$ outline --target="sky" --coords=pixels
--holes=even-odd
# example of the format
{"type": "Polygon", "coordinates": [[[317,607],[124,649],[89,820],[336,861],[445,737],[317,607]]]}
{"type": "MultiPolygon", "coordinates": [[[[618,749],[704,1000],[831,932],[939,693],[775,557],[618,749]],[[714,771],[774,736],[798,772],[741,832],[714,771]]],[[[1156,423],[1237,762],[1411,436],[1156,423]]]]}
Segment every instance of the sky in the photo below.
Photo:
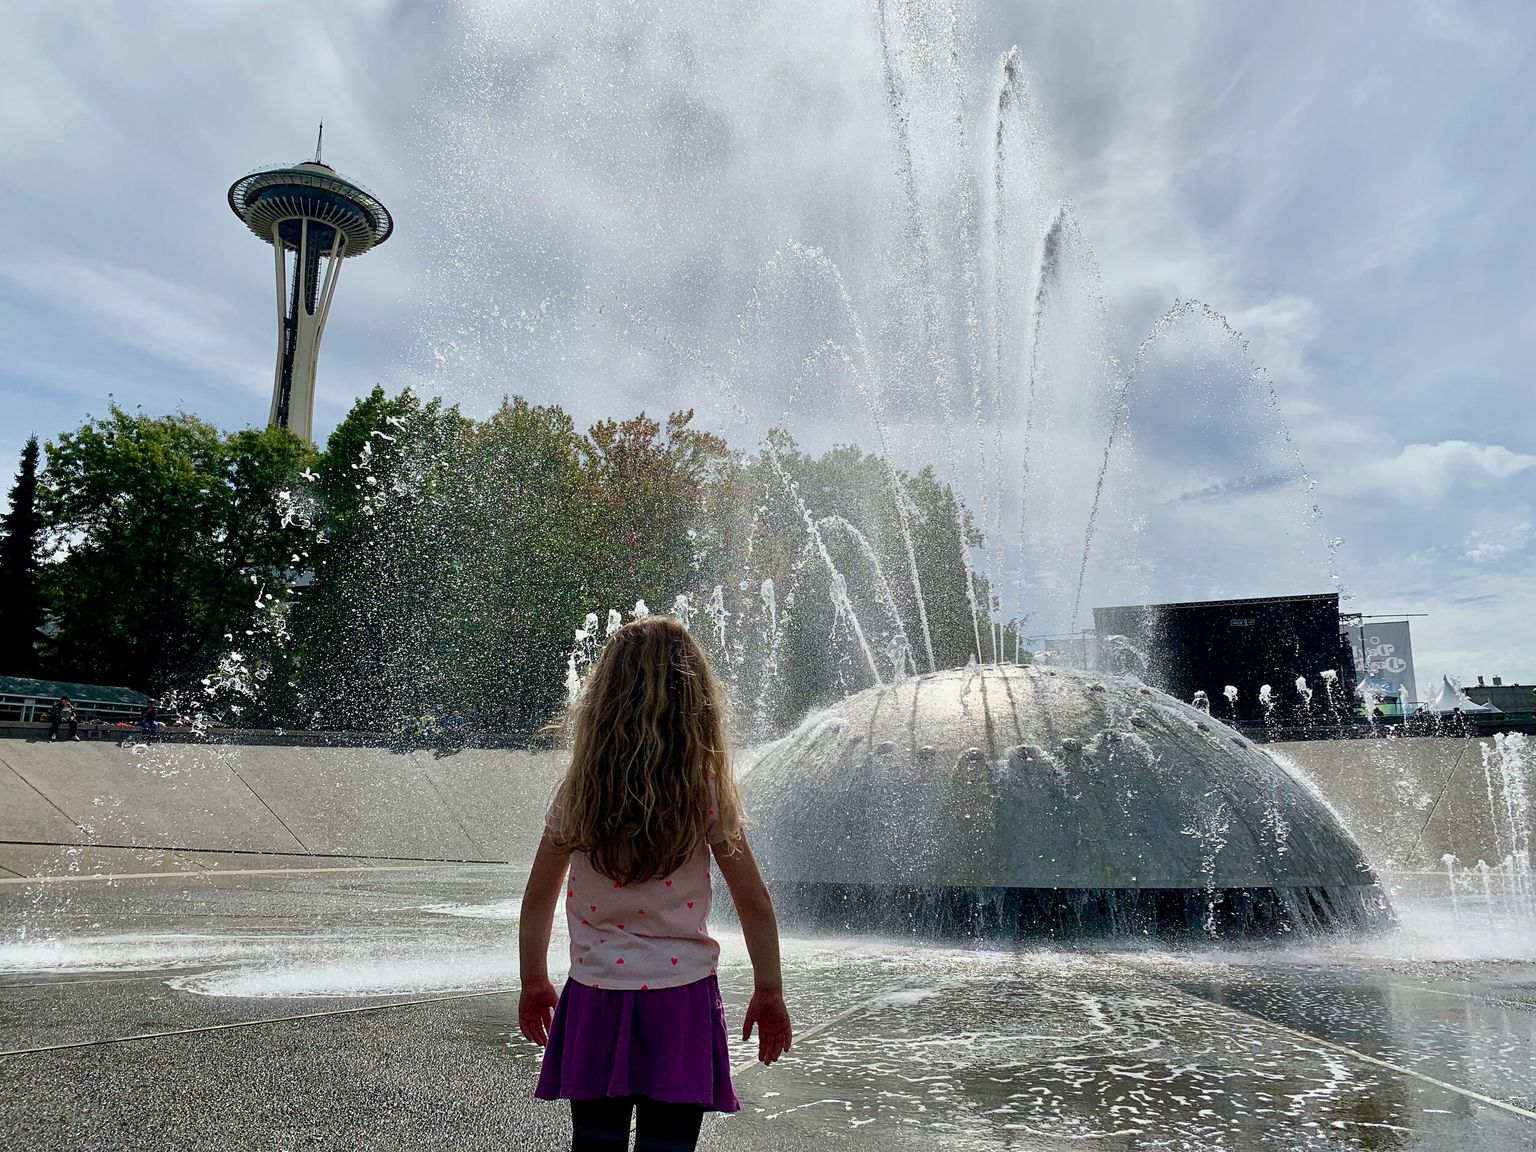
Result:
{"type": "Polygon", "coordinates": [[[1532,316],[1536,7],[1418,0],[1270,5],[1225,2],[947,5],[891,0],[884,57],[873,3],[682,4],[185,3],[144,7],[73,3],[0,6],[0,461],[15,459],[29,431],[49,438],[116,403],[156,414],[183,408],[231,430],[266,419],[275,351],[270,258],[224,203],[229,183],[254,167],[306,159],[323,116],[326,160],[386,202],[398,225],[388,244],[345,266],[320,357],[317,436],[375,383],[440,395],[479,415],[508,393],[568,406],[579,420],[688,407],[743,447],[777,424],[814,448],[850,441],[953,476],[991,540],[992,573],[1007,596],[1053,602],[1052,626],[1094,604],[1343,590],[1349,610],[1413,618],[1417,677],[1536,681],[1536,423],[1529,419],[1532,316]],[[992,161],[1000,59],[1016,45],[1020,100],[1003,165],[992,161]],[[1040,241],[1062,202],[1074,226],[1038,317],[1040,241]],[[1104,442],[1115,434],[1087,566],[1079,562],[1104,442]],[[1025,406],[1029,362],[1037,364],[1034,417],[1025,406]],[[1208,305],[1163,323],[1179,300],[1208,305]],[[874,414],[857,380],[883,389],[874,414]]]}

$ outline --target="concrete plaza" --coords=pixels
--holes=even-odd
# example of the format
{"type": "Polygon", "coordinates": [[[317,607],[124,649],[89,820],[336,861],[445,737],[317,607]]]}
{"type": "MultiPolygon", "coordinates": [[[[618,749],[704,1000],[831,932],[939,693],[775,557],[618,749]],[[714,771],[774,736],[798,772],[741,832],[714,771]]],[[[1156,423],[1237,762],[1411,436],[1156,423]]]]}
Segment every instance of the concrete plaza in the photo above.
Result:
{"type": "MultiPolygon", "coordinates": [[[[800,1034],[793,1052],[774,1068],[753,1067],[751,1046],[736,1045],[741,1114],[708,1122],[702,1148],[791,1149],[1343,1148],[1497,1150],[1536,1147],[1536,961],[1469,959],[1482,946],[1468,936],[1463,958],[1433,958],[1446,910],[1428,907],[1393,937],[1261,951],[1088,950],[939,946],[912,941],[788,938],[787,989],[800,1034]]],[[[12,880],[0,886],[4,945],[0,947],[0,1147],[41,1149],[560,1148],[568,1137],[564,1108],[530,1100],[539,1054],[516,1034],[515,921],[522,870],[515,866],[329,867],[108,878],[12,880]]],[[[739,1021],[751,979],[739,938],[726,930],[722,977],[730,1020],[739,1021]]]]}

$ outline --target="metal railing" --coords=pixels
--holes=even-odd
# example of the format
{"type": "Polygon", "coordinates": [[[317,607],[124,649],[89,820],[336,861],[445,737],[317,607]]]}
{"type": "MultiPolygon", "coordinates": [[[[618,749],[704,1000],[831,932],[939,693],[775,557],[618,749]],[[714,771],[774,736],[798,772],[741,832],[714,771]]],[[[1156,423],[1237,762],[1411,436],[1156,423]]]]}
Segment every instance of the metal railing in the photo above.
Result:
{"type": "MultiPolygon", "coordinates": [[[[0,722],[47,723],[48,712],[59,697],[33,694],[0,694],[0,722]]],[[[106,721],[138,721],[142,711],[142,705],[121,702],[70,698],[80,723],[98,719],[106,721]]]]}

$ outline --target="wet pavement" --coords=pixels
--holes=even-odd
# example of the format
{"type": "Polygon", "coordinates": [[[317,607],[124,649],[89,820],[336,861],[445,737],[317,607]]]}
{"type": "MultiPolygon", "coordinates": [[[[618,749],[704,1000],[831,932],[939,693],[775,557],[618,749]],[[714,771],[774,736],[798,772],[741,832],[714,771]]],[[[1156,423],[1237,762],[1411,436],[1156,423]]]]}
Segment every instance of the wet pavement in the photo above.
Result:
{"type": "MultiPolygon", "coordinates": [[[[718,1149],[1389,1149],[1474,1151],[1536,1148],[1536,948],[1510,924],[1467,924],[1430,905],[1392,936],[1250,951],[1046,950],[897,941],[786,937],[786,983],[799,1037],[792,1053],[770,1069],[750,1064],[754,1046],[736,1044],[741,1115],[710,1119],[700,1147],[718,1149]]],[[[530,1100],[539,1055],[515,1031],[516,911],[522,874],[514,868],[441,867],[304,874],[297,871],[0,885],[0,1148],[373,1148],[558,1149],[569,1139],[563,1107],[530,1100]]],[[[721,975],[729,1019],[738,1022],[752,979],[739,937],[726,933],[721,975]]]]}

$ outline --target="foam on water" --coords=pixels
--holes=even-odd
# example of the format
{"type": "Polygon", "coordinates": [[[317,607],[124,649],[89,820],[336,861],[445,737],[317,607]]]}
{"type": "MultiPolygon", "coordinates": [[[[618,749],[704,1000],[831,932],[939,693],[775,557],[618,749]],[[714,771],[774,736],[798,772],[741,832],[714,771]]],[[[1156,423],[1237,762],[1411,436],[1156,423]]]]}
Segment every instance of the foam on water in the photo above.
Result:
{"type": "Polygon", "coordinates": [[[229,997],[268,998],[357,997],[459,992],[515,987],[518,979],[518,963],[515,948],[505,946],[493,949],[467,950],[426,946],[392,955],[368,951],[355,955],[305,962],[282,961],[174,977],[166,981],[167,986],[202,995],[229,997]]]}
{"type": "Polygon", "coordinates": [[[519,917],[521,901],[519,897],[482,904],[444,904],[424,905],[421,910],[425,912],[468,919],[497,920],[516,921],[519,917]]]}
{"type": "Polygon", "coordinates": [[[58,936],[0,943],[0,974],[65,974],[95,972],[150,971],[187,968],[234,962],[315,946],[315,937],[304,935],[263,935],[241,936],[165,933],[125,933],[99,936],[58,936]]]}

